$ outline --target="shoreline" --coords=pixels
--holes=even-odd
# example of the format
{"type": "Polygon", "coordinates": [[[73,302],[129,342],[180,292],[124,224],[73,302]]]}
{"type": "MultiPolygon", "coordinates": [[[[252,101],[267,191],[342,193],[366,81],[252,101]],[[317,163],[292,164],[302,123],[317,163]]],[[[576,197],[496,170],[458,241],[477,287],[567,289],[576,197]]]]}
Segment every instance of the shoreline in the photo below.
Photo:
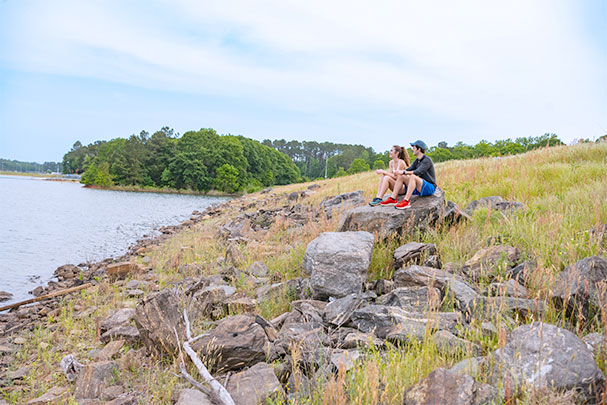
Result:
{"type": "Polygon", "coordinates": [[[189,190],[183,190],[167,188],[153,188],[130,186],[118,186],[104,187],[93,185],[83,185],[84,188],[113,191],[139,192],[146,193],[175,194],[192,195],[212,197],[228,197],[235,198],[240,197],[244,194],[231,194],[221,193],[213,191],[206,193],[189,190]]]}

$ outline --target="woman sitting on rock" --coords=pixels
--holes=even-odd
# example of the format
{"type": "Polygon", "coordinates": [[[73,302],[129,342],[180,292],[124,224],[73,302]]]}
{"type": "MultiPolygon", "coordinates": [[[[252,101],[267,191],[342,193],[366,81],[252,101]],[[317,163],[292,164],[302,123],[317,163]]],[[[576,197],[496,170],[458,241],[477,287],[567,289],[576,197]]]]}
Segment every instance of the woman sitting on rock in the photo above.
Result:
{"type": "MultiPolygon", "coordinates": [[[[374,206],[379,205],[382,201],[384,196],[388,189],[393,190],[397,179],[397,173],[401,173],[406,168],[410,166],[410,158],[404,147],[394,145],[390,150],[389,155],[391,159],[388,165],[388,170],[379,169],[375,172],[381,176],[379,182],[377,195],[368,205],[374,206]]],[[[401,185],[401,189],[398,190],[398,194],[405,194],[405,187],[401,185]]]]}

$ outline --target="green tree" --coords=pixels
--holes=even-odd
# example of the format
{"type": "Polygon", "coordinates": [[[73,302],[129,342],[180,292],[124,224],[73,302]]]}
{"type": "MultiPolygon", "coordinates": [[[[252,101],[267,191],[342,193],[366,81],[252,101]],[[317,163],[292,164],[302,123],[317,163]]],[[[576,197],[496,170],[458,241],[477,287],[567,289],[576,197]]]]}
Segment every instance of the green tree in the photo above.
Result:
{"type": "Polygon", "coordinates": [[[234,193],[240,190],[238,178],[238,170],[229,164],[225,164],[216,170],[217,175],[215,179],[215,186],[219,191],[223,191],[229,193],[234,193]]]}
{"type": "Polygon", "coordinates": [[[370,168],[368,164],[365,160],[361,158],[358,158],[353,160],[351,165],[347,172],[349,173],[347,174],[352,174],[366,171],[370,170],[370,168]]]}
{"type": "Polygon", "coordinates": [[[376,170],[381,169],[385,169],[386,166],[385,163],[382,159],[378,159],[374,161],[373,165],[373,169],[376,170]]]}

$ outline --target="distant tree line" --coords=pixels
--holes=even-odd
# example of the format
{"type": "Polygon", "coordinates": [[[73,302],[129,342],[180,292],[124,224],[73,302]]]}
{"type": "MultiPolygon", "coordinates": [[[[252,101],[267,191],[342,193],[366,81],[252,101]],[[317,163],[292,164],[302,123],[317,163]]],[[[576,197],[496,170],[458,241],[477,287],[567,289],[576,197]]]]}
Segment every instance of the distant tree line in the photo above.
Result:
{"type": "MultiPolygon", "coordinates": [[[[369,170],[386,168],[390,159],[388,151],[381,153],[376,153],[372,148],[359,145],[337,144],[329,142],[289,141],[282,139],[272,141],[267,139],[262,143],[288,155],[298,167],[304,180],[327,177],[337,177],[369,170]]],[[[439,142],[438,146],[429,147],[427,154],[436,162],[451,160],[471,159],[480,157],[513,155],[546,146],[562,145],[556,134],[545,134],[537,137],[522,137],[514,140],[508,139],[492,143],[484,140],[472,146],[459,142],[454,146],[450,147],[446,142],[439,142]]],[[[408,149],[412,161],[414,158],[408,142],[404,143],[399,140],[396,144],[400,143],[408,149]]]]}
{"type": "Polygon", "coordinates": [[[437,146],[429,147],[427,154],[431,157],[434,162],[439,162],[451,160],[455,160],[470,159],[482,157],[492,157],[513,155],[548,146],[564,145],[556,134],[547,133],[537,137],[521,137],[514,140],[510,139],[496,141],[493,143],[483,140],[473,146],[467,145],[462,142],[457,142],[454,147],[449,147],[446,142],[439,142],[437,146]]]}
{"type": "Polygon", "coordinates": [[[98,141],[85,146],[78,142],[63,156],[63,173],[82,173],[82,182],[87,185],[110,186],[114,185],[164,187],[179,189],[188,189],[204,192],[212,189],[229,193],[238,192],[244,190],[255,191],[267,186],[288,184],[300,181],[301,177],[297,166],[284,154],[257,141],[240,136],[226,135],[219,135],[212,129],[186,132],[182,137],[167,126],[151,135],[144,130],[138,135],[106,141],[98,141]]]}
{"type": "Polygon", "coordinates": [[[14,160],[0,159],[0,171],[23,172],[50,173],[59,173],[62,171],[61,162],[45,162],[41,164],[36,162],[25,162],[14,160]]]}

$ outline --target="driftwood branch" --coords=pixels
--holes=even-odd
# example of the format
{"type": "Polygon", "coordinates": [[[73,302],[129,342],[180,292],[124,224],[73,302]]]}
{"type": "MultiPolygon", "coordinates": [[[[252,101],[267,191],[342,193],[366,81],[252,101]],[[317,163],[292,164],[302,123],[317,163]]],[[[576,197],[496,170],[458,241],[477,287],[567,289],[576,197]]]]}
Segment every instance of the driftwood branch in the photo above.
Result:
{"type": "MultiPolygon", "coordinates": [[[[183,342],[182,346],[198,370],[199,373],[210,386],[213,395],[222,405],[235,405],[234,401],[229,393],[221,383],[220,383],[211,375],[194,350],[190,346],[194,341],[203,336],[203,335],[193,338],[191,337],[190,324],[185,308],[183,314],[186,327],[186,335],[187,341],[183,342]]],[[[200,384],[196,385],[185,376],[186,373],[189,376],[185,370],[185,368],[182,364],[180,369],[185,378],[197,388],[200,389],[200,384]]],[[[183,363],[183,356],[182,358],[182,363],[183,363]]]]}
{"type": "Polygon", "coordinates": [[[65,289],[48,294],[39,296],[38,297],[22,301],[1,307],[0,308],[0,312],[11,309],[20,307],[21,306],[32,303],[42,301],[46,299],[52,298],[63,295],[83,289],[93,286],[90,282],[82,285],[65,289]]]}

